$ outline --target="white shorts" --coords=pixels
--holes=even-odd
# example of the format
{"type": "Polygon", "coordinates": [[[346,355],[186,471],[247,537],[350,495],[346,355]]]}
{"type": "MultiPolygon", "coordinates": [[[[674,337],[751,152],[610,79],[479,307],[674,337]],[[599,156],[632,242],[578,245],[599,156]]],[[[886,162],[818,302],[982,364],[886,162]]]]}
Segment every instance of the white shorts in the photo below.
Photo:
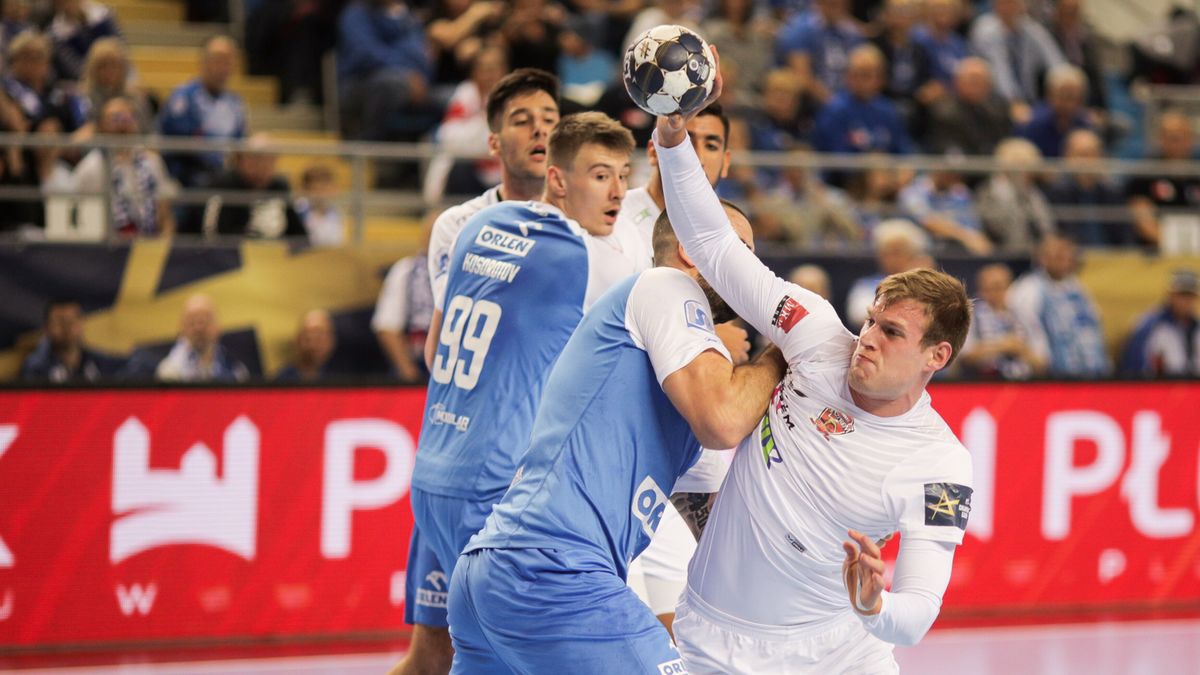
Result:
{"type": "Polygon", "coordinates": [[[686,586],[688,565],[697,545],[694,537],[686,523],[675,508],[667,506],[651,543],[629,566],[627,581],[629,586],[656,616],[673,613],[686,586]]]}
{"type": "Polygon", "coordinates": [[[893,646],[868,633],[857,616],[849,612],[811,629],[770,629],[766,631],[749,631],[718,619],[690,591],[685,594],[677,608],[673,628],[678,648],[690,675],[766,674],[789,675],[895,675],[900,671],[893,655],[893,646]]]}

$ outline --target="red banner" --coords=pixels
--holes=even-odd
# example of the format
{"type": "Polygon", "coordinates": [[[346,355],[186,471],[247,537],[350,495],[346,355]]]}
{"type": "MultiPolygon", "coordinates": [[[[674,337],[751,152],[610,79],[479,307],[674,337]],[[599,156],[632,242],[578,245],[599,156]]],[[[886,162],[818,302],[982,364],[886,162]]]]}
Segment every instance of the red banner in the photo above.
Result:
{"type": "MultiPolygon", "coordinates": [[[[12,391],[0,393],[0,648],[73,643],[362,633],[402,629],[404,577],[411,520],[407,492],[424,397],[420,390],[378,389],[307,389],[12,391]]],[[[935,405],[974,455],[976,478],[966,541],[959,551],[942,616],[1098,609],[1135,611],[1200,606],[1200,383],[1117,384],[941,385],[933,389],[935,405]]]]}

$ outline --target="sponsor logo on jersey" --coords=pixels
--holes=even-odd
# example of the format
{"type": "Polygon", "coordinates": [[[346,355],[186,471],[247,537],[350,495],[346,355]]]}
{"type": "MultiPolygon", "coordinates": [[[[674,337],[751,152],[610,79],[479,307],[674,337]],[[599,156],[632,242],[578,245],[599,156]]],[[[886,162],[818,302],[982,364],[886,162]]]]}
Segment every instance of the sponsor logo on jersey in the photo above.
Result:
{"type": "Polygon", "coordinates": [[[641,522],[643,530],[647,536],[653,537],[668,503],[668,498],[649,474],[635,490],[631,510],[635,518],[641,522]]]}
{"type": "Polygon", "coordinates": [[[467,415],[458,415],[453,412],[446,410],[445,404],[439,403],[431,405],[428,418],[431,425],[435,426],[445,424],[454,427],[457,432],[464,433],[469,429],[470,419],[467,415]]]}
{"type": "Polygon", "coordinates": [[[782,330],[786,333],[790,331],[796,324],[808,314],[807,309],[791,296],[785,295],[780,301],[775,310],[772,320],[772,325],[782,330]]]}
{"type": "Polygon", "coordinates": [[[924,483],[925,526],[950,526],[965,530],[969,516],[972,488],[952,483],[924,483]]]}
{"type": "Polygon", "coordinates": [[[520,266],[511,262],[488,258],[471,253],[467,253],[463,261],[462,268],[464,272],[492,278],[511,283],[520,270],[520,266]]]}
{"type": "Polygon", "coordinates": [[[687,300],[684,305],[685,322],[688,327],[700,329],[711,333],[715,333],[708,309],[705,305],[695,300],[687,300]]]}
{"type": "Polygon", "coordinates": [[[494,227],[485,225],[476,236],[475,243],[486,248],[523,257],[527,256],[535,244],[534,240],[514,234],[508,233],[494,227]]]}
{"type": "Polygon", "coordinates": [[[657,664],[658,671],[660,675],[687,675],[688,671],[681,658],[657,664]]]}
{"type": "Polygon", "coordinates": [[[769,471],[773,463],[783,463],[782,457],[774,441],[773,434],[768,415],[763,416],[760,426],[760,440],[764,461],[769,471]]]}
{"type": "Polygon", "coordinates": [[[426,588],[417,588],[416,604],[430,607],[443,609],[447,607],[448,589],[448,580],[444,572],[435,569],[425,576],[425,580],[432,589],[426,588]]]}
{"type": "Polygon", "coordinates": [[[817,431],[827,440],[833,435],[841,435],[850,433],[854,431],[854,419],[845,413],[830,407],[825,407],[818,416],[810,419],[817,431]]]}
{"type": "Polygon", "coordinates": [[[781,382],[776,387],[772,395],[772,401],[775,409],[778,415],[786,424],[789,430],[794,429],[795,425],[790,415],[789,406],[782,396],[785,385],[781,382]]]}
{"type": "Polygon", "coordinates": [[[801,553],[805,553],[807,549],[801,542],[790,533],[785,533],[785,538],[789,545],[801,553]]]}

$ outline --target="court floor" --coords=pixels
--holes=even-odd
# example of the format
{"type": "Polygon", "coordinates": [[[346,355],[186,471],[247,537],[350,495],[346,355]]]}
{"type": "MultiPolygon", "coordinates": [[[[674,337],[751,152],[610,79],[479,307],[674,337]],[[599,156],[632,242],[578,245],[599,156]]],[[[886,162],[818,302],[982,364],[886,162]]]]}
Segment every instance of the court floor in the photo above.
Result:
{"type": "MultiPolygon", "coordinates": [[[[934,630],[917,648],[897,648],[897,657],[903,673],[922,674],[970,673],[976,675],[1200,675],[1200,620],[1143,622],[934,630]]],[[[21,675],[243,675],[377,675],[383,673],[400,658],[401,651],[369,653],[230,659],[208,659],[189,661],[20,669],[21,675]]]]}

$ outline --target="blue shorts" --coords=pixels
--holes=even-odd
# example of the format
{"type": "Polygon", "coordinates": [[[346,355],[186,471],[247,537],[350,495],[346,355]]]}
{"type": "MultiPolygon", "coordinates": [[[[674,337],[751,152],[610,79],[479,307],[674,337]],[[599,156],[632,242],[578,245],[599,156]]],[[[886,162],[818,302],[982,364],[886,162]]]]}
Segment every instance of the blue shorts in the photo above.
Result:
{"type": "Polygon", "coordinates": [[[679,654],[662,624],[613,571],[598,569],[594,562],[573,560],[568,552],[544,549],[483,549],[462,555],[451,581],[449,616],[455,653],[451,674],[486,673],[559,673],[607,675],[613,673],[676,675],[687,673],[679,654]]]}
{"type": "Polygon", "coordinates": [[[483,525],[493,505],[489,502],[479,502],[425,492],[413,487],[410,494],[414,523],[406,575],[406,598],[405,619],[407,623],[435,627],[446,627],[446,592],[460,553],[468,541],[483,525]]]}

